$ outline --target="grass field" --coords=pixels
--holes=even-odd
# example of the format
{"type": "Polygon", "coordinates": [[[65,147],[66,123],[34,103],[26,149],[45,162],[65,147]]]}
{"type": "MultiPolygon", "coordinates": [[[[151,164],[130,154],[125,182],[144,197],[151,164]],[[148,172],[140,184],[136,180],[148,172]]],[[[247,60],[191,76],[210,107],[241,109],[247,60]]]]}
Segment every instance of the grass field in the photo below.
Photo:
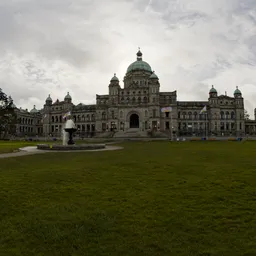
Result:
{"type": "Polygon", "coordinates": [[[51,153],[4,159],[0,159],[0,255],[40,256],[45,255],[55,256],[82,255],[91,256],[100,255],[140,255],[151,256],[156,255],[203,256],[256,256],[256,142],[187,142],[181,143],[159,142],[132,142],[123,144],[124,149],[117,151],[74,153],[51,153]]]}

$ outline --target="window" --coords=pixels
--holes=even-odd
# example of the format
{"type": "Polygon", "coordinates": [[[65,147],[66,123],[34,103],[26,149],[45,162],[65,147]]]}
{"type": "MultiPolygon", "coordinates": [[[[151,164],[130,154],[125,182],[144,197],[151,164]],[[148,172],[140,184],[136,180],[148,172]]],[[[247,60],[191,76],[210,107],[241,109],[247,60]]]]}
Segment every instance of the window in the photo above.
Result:
{"type": "Polygon", "coordinates": [[[104,111],[102,114],[102,119],[105,120],[106,118],[106,113],[104,111]]]}
{"type": "Polygon", "coordinates": [[[153,118],[157,117],[156,116],[156,109],[153,109],[153,118]]]}
{"type": "Polygon", "coordinates": [[[235,113],[233,112],[231,112],[231,119],[235,119],[235,113]]]}
{"type": "Polygon", "coordinates": [[[167,118],[169,117],[169,112],[165,112],[166,119],[167,118]]]}
{"type": "Polygon", "coordinates": [[[123,118],[123,113],[124,112],[120,111],[120,118],[123,118]]]}
{"type": "Polygon", "coordinates": [[[223,119],[224,119],[224,112],[222,110],[220,113],[220,118],[223,119]]]}
{"type": "Polygon", "coordinates": [[[194,112],[194,119],[197,120],[198,119],[198,115],[197,112],[194,112]]]}
{"type": "Polygon", "coordinates": [[[186,112],[183,112],[182,115],[182,119],[186,119],[186,112]]]}
{"type": "Polygon", "coordinates": [[[229,119],[229,112],[227,110],[226,115],[226,119],[229,119]]]}
{"type": "Polygon", "coordinates": [[[149,111],[145,110],[145,117],[148,117],[148,112],[149,111]]]}
{"type": "Polygon", "coordinates": [[[191,121],[192,117],[192,112],[188,112],[188,117],[191,121]]]}
{"type": "Polygon", "coordinates": [[[114,111],[111,111],[111,118],[114,119],[114,111]]]}

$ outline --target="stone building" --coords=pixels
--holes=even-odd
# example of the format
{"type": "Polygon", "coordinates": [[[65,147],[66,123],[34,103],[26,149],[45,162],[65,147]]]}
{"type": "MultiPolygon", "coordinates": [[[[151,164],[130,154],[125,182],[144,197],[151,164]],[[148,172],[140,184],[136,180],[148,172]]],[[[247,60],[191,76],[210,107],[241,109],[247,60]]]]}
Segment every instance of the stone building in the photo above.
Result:
{"type": "MultiPolygon", "coordinates": [[[[78,129],[77,135],[85,137],[90,136],[105,136],[124,137],[144,137],[151,136],[153,132],[157,136],[168,136],[172,135],[179,136],[241,136],[245,135],[245,127],[249,127],[249,121],[244,119],[244,100],[240,90],[236,88],[232,97],[225,95],[218,95],[217,91],[213,86],[210,90],[208,99],[204,101],[177,101],[177,91],[165,92],[161,92],[159,79],[148,63],[143,60],[140,49],[137,53],[137,60],[130,64],[124,77],[123,82],[123,89],[115,73],[111,80],[108,87],[108,94],[104,95],[96,95],[96,104],[92,105],[85,105],[81,103],[77,105],[73,105],[71,96],[68,92],[63,101],[56,100],[53,104],[50,94],[46,100],[42,113],[43,135],[60,136],[63,123],[63,115],[70,110],[78,129]],[[167,107],[171,108],[171,112],[163,112],[162,109],[167,107]],[[202,113],[202,109],[207,109],[202,113]]],[[[251,121],[250,129],[255,129],[256,125],[255,121],[251,121]]]]}
{"type": "Polygon", "coordinates": [[[17,121],[16,126],[15,128],[16,132],[15,134],[11,134],[20,137],[28,136],[32,136],[32,137],[37,135],[40,136],[43,134],[43,129],[41,119],[42,121],[42,115],[40,111],[36,109],[36,108],[35,104],[33,108],[30,112],[28,109],[17,108],[13,103],[13,108],[15,109],[15,113],[17,117],[17,121]]]}

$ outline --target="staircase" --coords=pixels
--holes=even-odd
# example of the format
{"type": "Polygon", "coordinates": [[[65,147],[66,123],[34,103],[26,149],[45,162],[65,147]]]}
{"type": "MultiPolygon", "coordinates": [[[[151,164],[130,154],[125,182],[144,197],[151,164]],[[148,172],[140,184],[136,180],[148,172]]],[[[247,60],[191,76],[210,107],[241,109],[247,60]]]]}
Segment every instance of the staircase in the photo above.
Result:
{"type": "Polygon", "coordinates": [[[119,131],[114,134],[114,138],[147,138],[148,136],[147,131],[141,131],[138,129],[130,129],[126,131],[119,131]]]}

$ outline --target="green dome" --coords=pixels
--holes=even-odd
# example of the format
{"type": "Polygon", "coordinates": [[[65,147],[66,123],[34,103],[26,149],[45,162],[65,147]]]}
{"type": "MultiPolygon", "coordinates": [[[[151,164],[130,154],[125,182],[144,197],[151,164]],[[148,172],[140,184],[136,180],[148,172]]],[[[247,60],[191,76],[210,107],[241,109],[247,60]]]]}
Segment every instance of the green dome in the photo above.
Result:
{"type": "Polygon", "coordinates": [[[46,100],[47,101],[51,101],[52,103],[52,100],[50,96],[50,94],[49,94],[46,100]]]}
{"type": "Polygon", "coordinates": [[[158,79],[158,77],[154,72],[153,70],[153,72],[150,76],[149,79],[158,79]]]}
{"type": "Polygon", "coordinates": [[[238,88],[237,86],[235,92],[234,90],[234,95],[239,94],[241,94],[241,92],[238,88]]]}
{"type": "Polygon", "coordinates": [[[116,72],[110,81],[115,81],[119,82],[119,80],[116,76],[116,72]]]}
{"type": "Polygon", "coordinates": [[[70,92],[68,92],[64,99],[67,100],[65,99],[70,99],[71,100],[72,99],[69,93],[70,92]]]}
{"type": "Polygon", "coordinates": [[[211,90],[210,88],[210,93],[217,93],[217,90],[212,86],[211,90]]]}
{"type": "Polygon", "coordinates": [[[129,65],[128,70],[127,68],[127,73],[132,71],[139,70],[145,71],[152,72],[150,65],[146,62],[141,60],[138,60],[129,65]]]}
{"type": "Polygon", "coordinates": [[[146,62],[142,60],[142,54],[140,50],[137,53],[137,61],[136,61],[129,65],[128,70],[127,68],[127,73],[133,71],[138,70],[143,71],[152,72],[150,65],[146,62]]]}
{"type": "Polygon", "coordinates": [[[29,112],[32,113],[38,113],[39,112],[36,108],[34,104],[34,108],[29,112]]]}

